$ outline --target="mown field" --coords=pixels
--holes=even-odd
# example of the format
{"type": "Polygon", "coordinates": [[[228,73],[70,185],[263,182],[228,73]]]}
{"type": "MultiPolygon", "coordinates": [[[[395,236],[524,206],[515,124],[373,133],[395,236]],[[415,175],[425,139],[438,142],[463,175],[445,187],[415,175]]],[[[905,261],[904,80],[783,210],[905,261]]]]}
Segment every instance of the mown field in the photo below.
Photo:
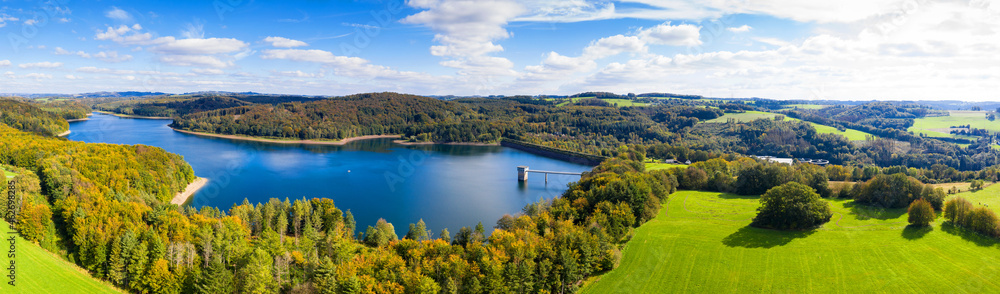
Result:
{"type": "Polygon", "coordinates": [[[645,168],[648,172],[649,171],[672,168],[687,168],[688,165],[682,164],[676,164],[660,163],[646,162],[645,164],[645,168]]]}
{"type": "MultiPolygon", "coordinates": [[[[705,121],[702,123],[726,123],[729,119],[733,119],[739,122],[747,122],[763,118],[773,119],[775,117],[780,114],[756,111],[748,111],[744,113],[728,113],[720,117],[710,120],[705,121]]],[[[864,132],[852,129],[846,129],[846,131],[842,132],[833,127],[809,122],[816,129],[818,133],[826,133],[839,134],[846,137],[849,140],[855,141],[860,140],[866,140],[869,133],[864,132]]],[[[785,119],[798,121],[798,119],[786,117],[785,119]]]]}
{"type": "Polygon", "coordinates": [[[672,194],[658,217],[637,229],[634,238],[627,244],[618,268],[588,281],[582,293],[864,293],[881,292],[906,293],[1000,293],[1000,243],[943,223],[941,217],[929,228],[920,229],[907,227],[905,209],[884,210],[855,205],[849,200],[832,200],[833,220],[816,230],[787,232],[753,228],[748,226],[759,204],[758,198],[711,192],[683,191],[672,194]]]}
{"type": "MultiPolygon", "coordinates": [[[[16,282],[14,287],[7,284],[10,279],[5,276],[10,273],[5,269],[3,283],[0,287],[0,293],[122,293],[117,289],[92,277],[83,269],[76,266],[45,250],[18,237],[16,243],[16,282]]],[[[4,252],[0,258],[0,263],[6,269],[9,265],[9,259],[7,254],[10,244],[6,239],[11,235],[5,234],[3,244],[4,252]]],[[[5,233],[8,227],[6,221],[0,223],[5,233]]]]}
{"type": "Polygon", "coordinates": [[[950,134],[948,130],[951,126],[966,125],[971,125],[971,127],[976,128],[989,130],[991,133],[1000,131],[1000,119],[992,121],[985,119],[987,112],[983,111],[951,111],[949,116],[928,117],[920,118],[914,120],[914,125],[907,130],[918,134],[924,134],[929,137],[941,137],[948,138],[955,137],[969,139],[978,138],[971,136],[957,136],[950,134]]]}
{"type": "MultiPolygon", "coordinates": [[[[601,99],[619,107],[634,106],[649,106],[649,103],[634,102],[633,100],[623,99],[601,99]]],[[[564,106],[577,102],[582,99],[591,99],[597,97],[578,97],[574,98],[570,98],[568,101],[557,104],[557,106],[564,106]]],[[[553,99],[546,99],[549,100],[555,100],[553,99]]]]}
{"type": "MultiPolygon", "coordinates": [[[[955,194],[968,200],[975,205],[985,205],[1000,214],[1000,185],[994,184],[977,191],[969,192],[967,187],[961,189],[966,192],[955,194]]],[[[948,187],[941,187],[946,189],[948,187]]]]}

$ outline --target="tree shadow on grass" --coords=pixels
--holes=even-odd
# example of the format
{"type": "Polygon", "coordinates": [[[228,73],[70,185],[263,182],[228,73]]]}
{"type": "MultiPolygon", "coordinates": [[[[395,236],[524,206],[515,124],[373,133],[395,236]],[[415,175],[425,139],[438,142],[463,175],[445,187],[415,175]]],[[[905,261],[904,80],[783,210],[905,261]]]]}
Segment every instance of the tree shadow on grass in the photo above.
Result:
{"type": "Polygon", "coordinates": [[[739,229],[739,230],[723,239],[722,243],[729,247],[762,248],[771,248],[777,246],[783,246],[795,239],[804,238],[814,233],[816,230],[800,231],[784,231],[756,228],[748,225],[739,229]]]}
{"type": "Polygon", "coordinates": [[[929,226],[921,226],[908,225],[902,232],[901,236],[908,240],[913,240],[920,239],[928,233],[933,231],[933,227],[929,226]]]}
{"type": "Polygon", "coordinates": [[[898,218],[906,213],[906,209],[900,208],[888,208],[880,206],[865,205],[851,200],[850,202],[844,203],[844,207],[850,210],[852,215],[858,220],[876,219],[881,220],[889,220],[898,218]]]}
{"type": "Polygon", "coordinates": [[[758,200],[760,199],[760,195],[742,195],[730,193],[721,193],[717,196],[722,199],[754,199],[758,200]]]}
{"type": "Polygon", "coordinates": [[[964,240],[972,242],[979,246],[990,247],[997,246],[1000,242],[993,238],[981,235],[969,229],[964,228],[956,226],[950,221],[946,221],[941,225],[941,229],[945,232],[954,235],[958,236],[964,239],[964,240]]]}

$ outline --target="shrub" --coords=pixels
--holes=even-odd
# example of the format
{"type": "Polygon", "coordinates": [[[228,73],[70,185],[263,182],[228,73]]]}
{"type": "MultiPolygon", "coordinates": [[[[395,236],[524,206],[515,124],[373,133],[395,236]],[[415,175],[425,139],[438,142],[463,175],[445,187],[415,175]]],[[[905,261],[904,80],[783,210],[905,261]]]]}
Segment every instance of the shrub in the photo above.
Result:
{"type": "Polygon", "coordinates": [[[936,211],[942,209],[945,196],[944,190],[936,189],[929,185],[925,185],[913,177],[909,177],[902,173],[897,173],[890,175],[880,174],[868,181],[860,185],[860,187],[854,195],[854,200],[860,203],[875,205],[891,208],[901,208],[906,207],[914,201],[918,199],[923,199],[929,202],[936,211]]]}
{"type": "Polygon", "coordinates": [[[791,182],[769,189],[761,198],[761,206],[751,225],[756,227],[786,230],[800,230],[814,227],[829,221],[833,215],[828,204],[811,187],[795,182],[791,182]]]}
{"type": "Polygon", "coordinates": [[[930,224],[936,217],[934,210],[931,204],[927,201],[923,199],[919,199],[911,203],[908,210],[908,220],[911,225],[918,226],[926,226],[930,224]]]}
{"type": "Polygon", "coordinates": [[[945,217],[956,225],[970,229],[981,234],[993,237],[1000,237],[1000,218],[991,210],[985,207],[975,207],[968,201],[960,197],[955,197],[947,202],[944,207],[945,217]]]}

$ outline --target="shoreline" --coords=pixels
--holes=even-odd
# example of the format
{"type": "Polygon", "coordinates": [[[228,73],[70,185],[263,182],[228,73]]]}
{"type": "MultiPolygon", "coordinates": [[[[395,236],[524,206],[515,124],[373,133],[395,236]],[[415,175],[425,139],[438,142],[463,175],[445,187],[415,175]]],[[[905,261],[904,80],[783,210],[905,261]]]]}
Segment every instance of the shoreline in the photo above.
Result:
{"type": "Polygon", "coordinates": [[[68,136],[71,132],[72,131],[68,130],[64,132],[56,135],[56,137],[63,137],[68,136]]]}
{"type": "Polygon", "coordinates": [[[490,143],[468,142],[407,142],[403,140],[395,140],[392,142],[401,145],[447,145],[470,146],[500,146],[500,143],[490,143]]]}
{"type": "Polygon", "coordinates": [[[208,179],[200,177],[198,177],[186,187],[184,191],[176,194],[174,198],[170,202],[171,204],[182,205],[188,202],[189,198],[196,192],[202,188],[208,183],[208,179]]]}
{"type": "Polygon", "coordinates": [[[89,116],[88,118],[74,119],[66,119],[67,122],[74,122],[85,121],[89,120],[89,116]]]}
{"type": "Polygon", "coordinates": [[[128,115],[115,113],[111,112],[95,110],[94,112],[103,113],[101,114],[111,115],[124,118],[144,119],[163,120],[173,120],[173,118],[171,117],[154,117],[144,116],[128,115]]]}
{"type": "Polygon", "coordinates": [[[200,136],[238,140],[259,142],[285,144],[325,145],[344,145],[351,142],[360,140],[384,138],[400,138],[400,135],[370,135],[346,138],[338,141],[326,141],[304,140],[277,140],[273,139],[259,138],[237,135],[227,135],[198,132],[183,130],[171,127],[171,129],[178,132],[200,136]]]}

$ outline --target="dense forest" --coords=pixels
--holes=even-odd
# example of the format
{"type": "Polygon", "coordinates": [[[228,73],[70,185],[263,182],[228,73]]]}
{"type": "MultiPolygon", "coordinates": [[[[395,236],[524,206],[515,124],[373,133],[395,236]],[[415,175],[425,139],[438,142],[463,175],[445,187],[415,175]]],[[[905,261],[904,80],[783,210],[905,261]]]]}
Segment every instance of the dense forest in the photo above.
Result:
{"type": "MultiPolygon", "coordinates": [[[[727,150],[772,148],[790,154],[853,155],[841,161],[857,161],[872,152],[870,147],[855,147],[841,137],[819,134],[802,122],[766,120],[701,127],[699,121],[719,117],[723,110],[679,105],[650,107],[554,106],[542,102],[523,103],[513,99],[466,98],[447,101],[389,93],[357,95],[316,101],[249,105],[190,113],[177,120],[192,128],[204,121],[206,127],[249,125],[248,131],[299,126],[321,130],[337,130],[340,137],[374,132],[398,132],[415,139],[469,141],[513,137],[613,156],[573,183],[561,197],[528,205],[518,214],[504,216],[493,224],[471,224],[456,231],[429,232],[421,221],[411,225],[402,239],[384,219],[362,230],[349,212],[338,208],[331,199],[277,199],[255,204],[245,200],[226,210],[211,207],[195,208],[168,204],[170,199],[195,178],[192,169],[182,158],[159,148],[141,145],[88,144],[33,134],[38,122],[61,118],[22,101],[0,105],[21,110],[11,126],[0,124],[0,164],[19,175],[13,179],[21,200],[17,228],[26,239],[87,269],[94,276],[129,291],[139,293],[563,293],[577,291],[584,279],[615,268],[634,229],[660,214],[660,205],[677,189],[710,190],[757,196],[782,185],[796,188],[773,193],[803,193],[815,203],[815,196],[852,198],[861,205],[904,207],[915,201],[929,201],[956,225],[996,237],[998,225],[995,214],[964,201],[942,203],[944,192],[920,182],[979,180],[997,181],[997,166],[966,172],[941,163],[922,168],[908,166],[780,164],[760,160],[727,150]],[[690,159],[696,162],[685,168],[646,171],[644,162],[648,157],[690,159]],[[860,182],[836,191],[830,190],[829,180],[860,182]],[[712,135],[720,144],[705,148],[712,135]],[[703,140],[691,145],[683,142],[689,138],[703,140]]],[[[770,217],[766,227],[785,228],[796,218],[770,217]]],[[[7,203],[0,203],[0,212],[6,213],[7,203]]]]}
{"type": "Polygon", "coordinates": [[[418,96],[392,93],[369,93],[302,103],[298,102],[269,105],[262,104],[189,114],[176,119],[172,127],[188,130],[214,133],[297,139],[329,139],[334,140],[363,135],[401,134],[414,141],[457,142],[495,142],[503,137],[518,138],[543,134],[562,136],[609,136],[626,143],[665,142],[673,131],[693,126],[700,120],[713,118],[723,115],[721,110],[681,106],[665,106],[652,109],[636,108],[621,109],[607,106],[580,106],[558,107],[541,103],[523,103],[516,98],[485,99],[481,98],[466,98],[447,101],[418,96]]]}
{"type": "Polygon", "coordinates": [[[63,117],[54,113],[43,110],[30,103],[26,102],[8,99],[0,99],[0,122],[9,126],[23,131],[35,133],[47,136],[54,136],[63,133],[69,129],[68,124],[63,117]]]}
{"type": "Polygon", "coordinates": [[[38,107],[45,111],[51,112],[67,120],[87,118],[92,111],[91,108],[75,100],[59,100],[57,101],[50,101],[41,103],[38,107]]]}
{"type": "MultiPolygon", "coordinates": [[[[785,102],[762,99],[744,100],[658,99],[649,107],[616,107],[603,99],[591,98],[557,106],[561,100],[547,100],[524,96],[485,98],[453,98],[447,101],[426,97],[393,93],[370,93],[323,99],[297,96],[218,96],[133,99],[96,103],[93,107],[125,114],[147,113],[176,118],[172,127],[191,131],[297,140],[333,140],[366,135],[400,134],[410,141],[495,143],[503,137],[540,145],[603,156],[616,156],[618,146],[633,144],[648,145],[664,144],[712,153],[730,153],[827,159],[836,164],[859,166],[875,165],[884,167],[898,165],[927,169],[940,164],[963,171],[976,171],[1000,163],[1000,152],[991,146],[995,138],[987,136],[980,140],[929,138],[913,135],[906,130],[917,117],[944,115],[941,111],[920,105],[881,102],[841,105],[819,109],[784,109],[779,112],[789,117],[846,130],[854,129],[875,135],[867,141],[850,141],[836,134],[820,134],[809,124],[795,120],[758,119],[754,121],[721,123],[700,123],[726,114],[785,107],[785,102]],[[952,143],[970,144],[962,148],[952,143]]],[[[635,96],[600,92],[580,93],[572,97],[612,97],[618,99],[639,99],[635,96]]]]}
{"type": "Polygon", "coordinates": [[[312,101],[318,99],[304,96],[272,95],[256,95],[238,94],[220,95],[201,94],[197,95],[163,96],[141,98],[132,97],[120,98],[91,99],[83,100],[92,105],[94,109],[122,114],[155,117],[177,117],[192,113],[257,104],[274,104],[298,101],[312,101]]]}

